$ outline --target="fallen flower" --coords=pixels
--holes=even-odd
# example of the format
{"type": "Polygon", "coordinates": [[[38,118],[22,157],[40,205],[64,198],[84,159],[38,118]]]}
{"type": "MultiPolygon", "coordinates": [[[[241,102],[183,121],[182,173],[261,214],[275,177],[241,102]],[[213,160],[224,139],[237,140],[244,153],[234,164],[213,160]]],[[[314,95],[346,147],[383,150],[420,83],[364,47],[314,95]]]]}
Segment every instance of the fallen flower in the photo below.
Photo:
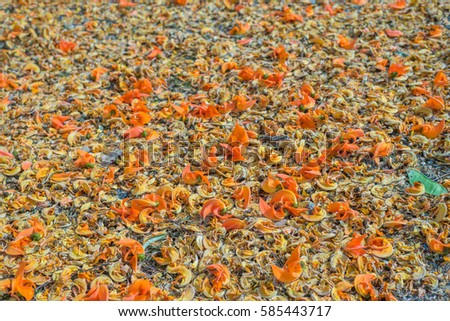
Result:
{"type": "Polygon", "coordinates": [[[267,193],[270,194],[274,193],[279,190],[283,188],[281,181],[275,178],[274,177],[271,172],[269,172],[266,179],[261,183],[261,189],[267,193]]]}
{"type": "Polygon", "coordinates": [[[387,258],[393,255],[393,248],[391,244],[386,238],[382,237],[376,237],[369,239],[367,244],[370,249],[370,253],[380,258],[387,258]]]}
{"type": "Polygon", "coordinates": [[[14,155],[8,152],[1,149],[0,150],[0,156],[4,156],[14,158],[14,155]]]}
{"type": "Polygon", "coordinates": [[[335,218],[339,220],[345,221],[349,219],[349,218],[353,218],[358,216],[358,212],[350,208],[349,204],[346,202],[333,202],[328,205],[327,209],[330,213],[335,214],[335,218]]]}
{"type": "Polygon", "coordinates": [[[128,139],[144,137],[143,133],[145,132],[143,127],[142,126],[138,126],[129,129],[124,132],[123,135],[124,139],[128,140],[128,139]]]}
{"type": "Polygon", "coordinates": [[[154,59],[161,56],[162,52],[158,47],[154,46],[153,50],[150,53],[147,57],[147,59],[154,59]]]}
{"type": "Polygon", "coordinates": [[[95,163],[95,159],[92,155],[87,152],[83,150],[77,150],[76,152],[78,156],[78,158],[74,163],[75,166],[78,167],[83,167],[92,168],[95,163]]]}
{"type": "Polygon", "coordinates": [[[291,10],[288,6],[284,6],[282,11],[276,11],[273,13],[275,16],[279,16],[285,22],[303,22],[303,18],[301,15],[293,13],[292,8],[291,10]]]}
{"type": "Polygon", "coordinates": [[[233,218],[229,218],[231,219],[226,219],[226,220],[222,222],[222,225],[227,231],[239,229],[243,229],[245,226],[245,222],[239,219],[233,218]]]}
{"type": "Polygon", "coordinates": [[[58,48],[65,53],[69,53],[73,51],[75,49],[76,45],[76,43],[68,41],[62,40],[61,39],[58,45],[58,48]]]}
{"type": "Polygon", "coordinates": [[[445,244],[441,241],[435,238],[429,237],[428,236],[427,241],[428,245],[431,251],[438,254],[443,254],[450,251],[450,243],[446,244],[445,244]]]}
{"type": "Polygon", "coordinates": [[[23,297],[28,301],[30,301],[34,296],[34,290],[36,286],[33,282],[29,280],[24,277],[24,272],[27,265],[27,262],[22,262],[19,264],[19,268],[17,271],[14,279],[12,279],[11,290],[11,295],[19,294],[23,297]]]}
{"type": "Polygon", "coordinates": [[[125,238],[115,243],[121,246],[120,250],[121,249],[123,260],[129,263],[134,271],[137,271],[137,265],[139,260],[143,259],[145,255],[145,251],[143,247],[138,241],[129,238],[125,238]]]}
{"type": "Polygon", "coordinates": [[[282,220],[287,212],[295,216],[298,216],[308,210],[304,208],[299,208],[296,196],[292,191],[284,189],[274,193],[270,200],[267,204],[261,197],[260,199],[259,206],[262,214],[266,217],[272,220],[277,221],[282,220]]]}
{"type": "Polygon", "coordinates": [[[428,138],[432,139],[436,138],[444,131],[445,125],[445,121],[443,118],[438,124],[434,126],[431,124],[425,124],[413,126],[411,130],[414,131],[421,131],[422,135],[423,135],[428,138]]]}
{"type": "Polygon", "coordinates": [[[204,219],[211,214],[217,217],[222,220],[223,220],[227,219],[231,217],[231,215],[223,215],[228,211],[224,202],[218,199],[210,199],[204,203],[200,213],[200,216],[204,219]]]}
{"type": "Polygon", "coordinates": [[[251,193],[250,189],[248,186],[244,185],[236,188],[235,192],[233,193],[232,197],[237,200],[237,201],[241,201],[240,203],[238,202],[237,203],[238,206],[244,209],[247,209],[250,203],[251,193]]]}
{"type": "Polygon", "coordinates": [[[354,283],[356,290],[362,297],[366,298],[370,298],[373,300],[377,300],[377,293],[373,286],[371,282],[376,279],[376,278],[375,274],[368,273],[370,274],[360,274],[355,277],[354,283]]]}
{"type": "Polygon", "coordinates": [[[447,77],[443,71],[439,71],[436,75],[433,82],[436,87],[442,87],[442,88],[448,85],[450,82],[447,77]]]}
{"type": "Polygon", "coordinates": [[[231,35],[243,35],[250,29],[250,25],[249,23],[245,23],[245,24],[239,21],[238,21],[236,26],[231,29],[229,33],[231,35]]]}
{"type": "Polygon", "coordinates": [[[397,30],[385,30],[386,35],[391,38],[396,38],[401,36],[404,34],[401,31],[397,30]]]}
{"type": "Polygon", "coordinates": [[[222,73],[225,73],[230,70],[238,69],[238,64],[237,66],[236,62],[231,61],[222,64],[221,69],[222,73]]]}
{"type": "Polygon", "coordinates": [[[350,39],[342,35],[338,35],[338,44],[341,48],[349,50],[353,49],[355,45],[357,40],[355,39],[350,39]]]}
{"type": "Polygon", "coordinates": [[[81,299],[84,301],[108,301],[109,299],[109,290],[106,284],[100,284],[100,285],[92,287],[88,293],[81,299]]]}
{"type": "Polygon", "coordinates": [[[277,280],[284,283],[289,283],[293,282],[299,278],[302,272],[302,268],[300,262],[300,244],[292,251],[291,255],[284,265],[282,269],[277,266],[272,264],[271,266],[274,275],[277,280]]]}
{"type": "Polygon", "coordinates": [[[354,256],[360,256],[365,254],[367,246],[364,245],[364,240],[367,235],[366,234],[362,235],[355,233],[353,237],[347,244],[344,249],[344,251],[354,256]]]}
{"type": "Polygon", "coordinates": [[[388,74],[390,78],[395,78],[403,75],[407,73],[408,69],[409,68],[405,66],[402,64],[398,63],[394,63],[392,64],[391,64],[388,70],[388,74]]]}
{"type": "Polygon", "coordinates": [[[163,301],[169,300],[173,299],[162,290],[156,287],[147,279],[136,279],[133,283],[128,286],[126,295],[121,299],[124,301],[163,301]]]}
{"type": "Polygon", "coordinates": [[[432,27],[431,25],[431,30],[429,32],[429,36],[432,38],[440,38],[442,36],[444,29],[439,25],[433,25],[432,27]]]}
{"type": "Polygon", "coordinates": [[[133,87],[141,92],[141,93],[146,94],[150,94],[153,92],[153,88],[151,82],[147,79],[144,78],[137,81],[133,84],[133,87]]]}
{"type": "Polygon", "coordinates": [[[107,72],[108,72],[108,69],[101,67],[97,67],[91,71],[91,77],[96,81],[98,81],[101,77],[101,76],[107,72]]]}
{"type": "Polygon", "coordinates": [[[429,99],[427,100],[423,106],[431,109],[440,111],[440,110],[444,109],[445,105],[443,98],[439,96],[428,96],[429,99]]]}
{"type": "Polygon", "coordinates": [[[194,171],[193,173],[190,169],[190,164],[187,164],[182,173],[182,179],[185,184],[193,185],[198,184],[202,182],[210,186],[210,183],[208,179],[203,172],[199,171],[194,171]]]}
{"type": "Polygon", "coordinates": [[[214,279],[212,281],[213,286],[214,290],[218,292],[222,289],[224,285],[228,285],[230,281],[231,278],[230,273],[228,269],[225,265],[221,264],[211,264],[213,265],[208,265],[207,268],[208,269],[210,273],[214,275],[214,279]]]}
{"type": "Polygon", "coordinates": [[[381,142],[377,144],[369,151],[372,153],[372,157],[377,165],[378,164],[379,164],[380,157],[385,157],[389,155],[393,150],[394,147],[392,143],[381,142]]]}
{"type": "Polygon", "coordinates": [[[230,145],[235,146],[244,146],[248,145],[249,141],[249,137],[246,130],[241,126],[237,123],[236,123],[234,128],[227,141],[230,145]]]}
{"type": "Polygon", "coordinates": [[[391,8],[395,10],[400,10],[404,9],[407,5],[406,0],[398,0],[394,3],[390,4],[387,5],[391,8]]]}

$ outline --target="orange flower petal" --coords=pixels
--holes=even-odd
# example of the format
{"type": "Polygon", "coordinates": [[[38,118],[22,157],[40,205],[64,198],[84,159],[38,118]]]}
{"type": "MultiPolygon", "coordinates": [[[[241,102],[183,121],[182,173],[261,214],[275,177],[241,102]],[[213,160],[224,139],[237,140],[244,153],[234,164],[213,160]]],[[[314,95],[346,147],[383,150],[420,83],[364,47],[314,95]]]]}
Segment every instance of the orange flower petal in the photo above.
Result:
{"type": "Polygon", "coordinates": [[[429,96],[429,98],[425,103],[423,106],[426,107],[436,110],[442,110],[445,106],[445,104],[443,98],[438,96],[429,96]]]}
{"type": "Polygon", "coordinates": [[[236,124],[231,134],[228,139],[228,141],[231,145],[236,146],[242,145],[244,146],[248,144],[249,140],[249,138],[246,130],[241,126],[237,123],[236,124]]]}
{"type": "Polygon", "coordinates": [[[12,281],[11,291],[11,295],[17,293],[24,297],[27,301],[29,301],[33,298],[34,294],[35,284],[31,281],[27,279],[25,279],[24,274],[25,269],[28,263],[26,262],[21,262],[17,271],[15,277],[12,281]]]}
{"type": "Polygon", "coordinates": [[[207,216],[211,214],[219,218],[220,219],[226,219],[230,217],[230,215],[223,215],[227,210],[226,206],[224,202],[218,199],[211,199],[207,201],[206,201],[203,206],[200,212],[201,217],[205,220],[207,216]]]}
{"type": "Polygon", "coordinates": [[[273,273],[276,279],[281,282],[286,283],[290,283],[298,279],[302,272],[302,268],[300,262],[300,245],[293,250],[291,255],[284,265],[283,268],[279,268],[279,267],[275,265],[271,265],[273,273]]]}
{"type": "Polygon", "coordinates": [[[350,39],[342,35],[338,35],[338,43],[341,48],[349,50],[353,49],[356,42],[356,39],[350,39]]]}
{"type": "Polygon", "coordinates": [[[356,290],[361,296],[365,298],[369,298],[369,297],[373,300],[377,300],[377,295],[375,290],[371,282],[377,278],[374,274],[360,274],[355,277],[354,283],[356,290]]]}
{"type": "Polygon", "coordinates": [[[260,197],[259,206],[261,211],[264,216],[272,220],[277,221],[278,221],[284,218],[285,216],[284,212],[282,210],[280,211],[276,211],[273,207],[268,204],[261,198],[260,197]]]}
{"type": "Polygon", "coordinates": [[[360,256],[365,254],[366,253],[365,248],[367,248],[368,247],[363,245],[366,234],[362,235],[355,233],[355,234],[352,239],[348,242],[344,249],[347,253],[349,253],[354,256],[360,256]]]}
{"type": "Polygon", "coordinates": [[[91,290],[87,293],[83,299],[85,301],[108,301],[109,297],[109,291],[107,285],[101,284],[101,285],[91,288],[91,290]]]}
{"type": "Polygon", "coordinates": [[[386,35],[391,38],[394,38],[402,36],[404,34],[400,31],[398,30],[385,30],[386,35]]]}
{"type": "Polygon", "coordinates": [[[238,229],[243,229],[245,226],[245,222],[239,219],[233,218],[232,218],[225,220],[222,224],[222,226],[228,231],[238,229]]]}
{"type": "Polygon", "coordinates": [[[406,0],[397,0],[396,2],[392,4],[388,4],[389,7],[395,10],[400,10],[404,9],[407,5],[406,0]]]}
{"type": "Polygon", "coordinates": [[[447,77],[443,71],[439,71],[436,75],[433,82],[436,87],[444,87],[448,85],[450,83],[447,77]]]}
{"type": "Polygon", "coordinates": [[[269,172],[267,177],[261,184],[261,189],[265,191],[267,193],[271,194],[283,188],[281,181],[278,180],[274,178],[272,174],[269,172]]]}
{"type": "Polygon", "coordinates": [[[223,287],[225,285],[229,284],[231,277],[230,273],[228,269],[225,265],[221,264],[214,264],[207,266],[207,270],[208,269],[210,273],[214,275],[214,279],[212,281],[214,290],[216,291],[220,291],[223,287]]]}
{"type": "Polygon", "coordinates": [[[371,250],[371,254],[381,258],[385,258],[390,257],[393,253],[393,248],[391,244],[386,238],[382,237],[374,237],[376,238],[371,238],[368,242],[368,246],[371,250]]]}
{"type": "Polygon", "coordinates": [[[248,208],[248,207],[250,203],[251,191],[249,187],[245,185],[238,187],[233,194],[232,197],[236,199],[237,200],[241,200],[243,201],[241,205],[240,203],[239,206],[245,209],[248,208]]]}
{"type": "Polygon", "coordinates": [[[421,131],[424,136],[431,139],[437,138],[444,130],[445,126],[445,120],[443,119],[435,126],[434,126],[430,124],[417,125],[412,128],[412,131],[417,131],[415,130],[421,131]]]}

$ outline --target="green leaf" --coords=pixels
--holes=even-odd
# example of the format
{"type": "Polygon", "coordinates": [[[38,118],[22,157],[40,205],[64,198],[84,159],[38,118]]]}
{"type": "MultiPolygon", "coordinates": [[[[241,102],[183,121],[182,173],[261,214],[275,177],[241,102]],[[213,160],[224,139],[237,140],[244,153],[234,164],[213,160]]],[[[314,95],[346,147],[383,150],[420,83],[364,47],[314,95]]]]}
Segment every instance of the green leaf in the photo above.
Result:
{"type": "Polygon", "coordinates": [[[143,248],[144,246],[144,249],[148,247],[150,244],[166,238],[166,233],[152,237],[144,243],[143,248]]]}
{"type": "Polygon", "coordinates": [[[437,196],[448,193],[447,189],[445,188],[440,184],[432,180],[420,172],[414,169],[409,169],[408,174],[410,184],[414,184],[415,182],[419,182],[423,184],[425,188],[425,192],[432,195],[437,196]]]}

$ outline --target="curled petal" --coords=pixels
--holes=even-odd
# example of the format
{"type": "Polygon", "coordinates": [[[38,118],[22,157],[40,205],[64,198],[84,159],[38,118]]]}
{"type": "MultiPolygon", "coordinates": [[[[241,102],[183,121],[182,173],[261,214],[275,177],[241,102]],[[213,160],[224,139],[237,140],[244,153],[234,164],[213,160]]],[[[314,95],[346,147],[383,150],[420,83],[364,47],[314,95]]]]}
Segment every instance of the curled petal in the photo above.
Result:
{"type": "Polygon", "coordinates": [[[282,179],[283,182],[282,183],[283,187],[290,191],[294,193],[297,198],[298,196],[298,185],[295,179],[292,177],[288,175],[282,174],[277,174],[276,176],[282,179]]]}
{"type": "Polygon", "coordinates": [[[153,285],[149,280],[145,279],[138,279],[128,286],[127,293],[121,300],[128,301],[156,301],[168,300],[172,299],[162,290],[153,286],[153,285]]]}
{"type": "Polygon", "coordinates": [[[29,280],[24,277],[25,268],[27,267],[27,262],[21,262],[17,271],[15,277],[12,281],[11,288],[11,294],[19,294],[23,297],[28,301],[30,301],[33,297],[34,295],[35,283],[29,280]]]}
{"type": "Polygon", "coordinates": [[[385,30],[386,35],[391,38],[396,38],[401,36],[404,34],[401,31],[397,30],[385,30]]]}
{"type": "Polygon", "coordinates": [[[151,117],[147,112],[139,111],[137,112],[136,112],[131,115],[129,123],[133,125],[134,126],[141,126],[145,125],[150,122],[151,118],[151,117]]]}
{"type": "Polygon", "coordinates": [[[417,125],[412,128],[412,131],[421,131],[424,136],[431,139],[437,138],[444,130],[445,126],[445,121],[443,118],[438,124],[434,126],[431,124],[429,124],[417,125]]]}
{"type": "Polygon", "coordinates": [[[200,171],[196,171],[192,172],[190,168],[190,164],[188,164],[184,169],[182,173],[182,179],[184,183],[191,185],[198,184],[202,182],[210,186],[210,182],[204,174],[204,173],[200,171]]]}
{"type": "Polygon", "coordinates": [[[414,182],[412,187],[405,188],[405,192],[409,195],[416,196],[423,195],[425,192],[425,187],[422,183],[417,181],[418,182],[414,182]]]}
{"type": "Polygon", "coordinates": [[[100,67],[93,69],[91,72],[91,77],[96,81],[98,81],[104,73],[105,74],[108,70],[108,69],[101,67],[100,67]]]}
{"type": "Polygon", "coordinates": [[[145,94],[149,94],[153,92],[153,90],[151,82],[147,79],[143,79],[136,81],[133,85],[134,88],[139,90],[141,93],[145,94]]]}
{"type": "Polygon", "coordinates": [[[255,72],[252,68],[248,67],[243,67],[242,69],[241,67],[239,74],[238,72],[238,77],[242,80],[249,81],[254,79],[255,77],[255,72]]]}
{"type": "Polygon", "coordinates": [[[371,250],[371,254],[381,258],[385,258],[390,257],[393,253],[393,248],[391,244],[386,238],[382,237],[377,237],[370,239],[368,242],[368,246],[371,250]]]}
{"type": "Polygon", "coordinates": [[[422,106],[430,108],[434,110],[440,110],[444,109],[445,105],[443,98],[439,96],[429,96],[429,99],[425,102],[426,103],[422,106]]]}
{"type": "Polygon", "coordinates": [[[398,64],[394,63],[395,64],[391,64],[388,70],[388,75],[393,78],[406,74],[408,70],[408,67],[407,67],[402,64],[398,64]]]}
{"type": "Polygon", "coordinates": [[[297,122],[301,128],[306,129],[316,129],[316,125],[315,122],[312,117],[309,113],[303,113],[297,112],[298,116],[298,118],[297,122]]]}
{"type": "Polygon", "coordinates": [[[286,203],[292,205],[297,203],[297,199],[295,194],[292,191],[288,190],[281,190],[275,193],[274,193],[270,201],[270,204],[273,204],[277,202],[286,203]]]}
{"type": "Polygon", "coordinates": [[[85,301],[108,301],[109,297],[109,291],[107,285],[102,284],[91,288],[91,289],[85,296],[83,299],[85,301]]]}
{"type": "Polygon", "coordinates": [[[261,198],[260,197],[259,206],[261,211],[264,216],[272,220],[277,221],[278,221],[284,218],[285,215],[283,211],[276,211],[273,207],[268,204],[261,198]]]}
{"type": "Polygon", "coordinates": [[[320,221],[326,217],[326,211],[316,206],[311,212],[310,214],[300,214],[300,216],[304,218],[307,221],[312,222],[316,222],[320,221]]]}
{"type": "Polygon", "coordinates": [[[232,218],[225,220],[222,224],[222,226],[228,231],[238,229],[243,229],[245,226],[245,222],[239,219],[233,218],[232,218]]]}
{"type": "Polygon", "coordinates": [[[240,145],[244,146],[248,144],[249,140],[249,138],[246,130],[241,126],[237,123],[236,124],[229,138],[228,137],[228,142],[233,146],[240,146],[240,145]]]}
{"type": "Polygon", "coordinates": [[[369,298],[369,297],[373,300],[377,300],[377,294],[371,282],[377,278],[374,274],[360,274],[355,277],[354,283],[356,290],[361,296],[365,298],[369,298]]]}
{"type": "Polygon", "coordinates": [[[230,284],[229,283],[231,278],[230,273],[228,269],[225,265],[221,264],[214,264],[207,266],[207,270],[208,269],[210,273],[214,275],[214,279],[212,281],[214,290],[216,291],[220,291],[224,285],[230,284]]]}
{"type": "Polygon", "coordinates": [[[346,252],[354,256],[359,256],[364,255],[366,251],[365,250],[366,246],[363,245],[366,234],[362,235],[356,234],[356,232],[352,239],[348,242],[344,249],[346,252]]]}
{"type": "Polygon", "coordinates": [[[283,188],[282,184],[279,180],[275,179],[271,173],[269,171],[267,178],[261,183],[261,187],[265,192],[270,194],[274,193],[279,190],[283,188]]]}
{"type": "Polygon", "coordinates": [[[244,185],[237,188],[232,196],[234,198],[237,200],[243,200],[242,205],[238,205],[241,207],[245,209],[248,208],[248,207],[250,203],[251,192],[249,187],[245,185],[244,185]]]}
{"type": "Polygon", "coordinates": [[[354,48],[355,42],[356,44],[356,39],[350,39],[342,35],[338,35],[338,43],[341,48],[349,50],[354,48]]]}
{"type": "Polygon", "coordinates": [[[372,157],[375,161],[377,163],[379,162],[379,158],[382,157],[388,156],[393,150],[393,145],[392,143],[388,143],[382,142],[377,144],[371,149],[372,157]]]}
{"type": "Polygon", "coordinates": [[[394,3],[390,4],[387,5],[394,10],[400,10],[404,9],[407,5],[406,0],[398,0],[394,3]]]}
{"type": "Polygon", "coordinates": [[[222,74],[223,73],[224,73],[228,71],[229,70],[239,69],[238,68],[238,67],[236,63],[231,61],[229,62],[223,63],[221,67],[222,74]]]}
{"type": "Polygon", "coordinates": [[[229,33],[231,35],[243,35],[249,30],[250,26],[250,24],[248,23],[243,23],[238,21],[236,26],[231,29],[229,33]]]}
{"type": "Polygon", "coordinates": [[[203,206],[201,210],[200,214],[203,219],[206,219],[207,216],[211,214],[219,218],[220,219],[226,219],[230,217],[230,215],[222,215],[225,214],[227,210],[226,206],[224,202],[218,199],[211,199],[207,201],[206,201],[203,206]]]}
{"type": "Polygon", "coordinates": [[[300,245],[293,250],[291,255],[284,265],[283,268],[279,268],[279,267],[275,265],[271,265],[275,278],[279,281],[285,283],[290,283],[298,279],[302,272],[302,268],[300,262],[300,245]]]}
{"type": "Polygon", "coordinates": [[[447,250],[450,249],[450,242],[449,244],[445,244],[439,240],[434,238],[429,237],[427,240],[428,245],[431,251],[435,253],[442,254],[446,253],[447,250]]]}
{"type": "Polygon", "coordinates": [[[334,202],[330,204],[329,204],[327,209],[330,213],[334,213],[335,214],[337,219],[344,221],[352,217],[356,217],[358,214],[358,212],[350,208],[348,203],[346,202],[334,202]]]}
{"type": "Polygon", "coordinates": [[[143,256],[145,252],[145,251],[142,245],[137,241],[129,238],[125,238],[115,243],[121,246],[121,250],[124,261],[128,262],[131,266],[134,271],[136,271],[138,262],[143,256]]]}
{"type": "Polygon", "coordinates": [[[144,130],[144,128],[140,126],[136,127],[134,127],[129,129],[125,131],[123,135],[126,140],[134,138],[136,138],[145,137],[143,136],[144,130]]]}
{"type": "Polygon", "coordinates": [[[447,77],[443,71],[439,71],[436,75],[434,81],[434,85],[437,87],[444,87],[448,85],[450,83],[447,77]]]}
{"type": "Polygon", "coordinates": [[[342,135],[342,139],[346,140],[350,140],[355,141],[357,138],[364,137],[364,131],[361,129],[351,129],[342,135]]]}

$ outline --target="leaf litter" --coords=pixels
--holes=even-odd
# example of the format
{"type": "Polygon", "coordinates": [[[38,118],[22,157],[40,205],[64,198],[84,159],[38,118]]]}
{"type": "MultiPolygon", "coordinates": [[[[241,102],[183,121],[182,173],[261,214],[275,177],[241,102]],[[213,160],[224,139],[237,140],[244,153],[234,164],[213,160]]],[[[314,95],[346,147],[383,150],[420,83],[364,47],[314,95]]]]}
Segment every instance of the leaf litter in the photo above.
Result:
{"type": "Polygon", "coordinates": [[[448,4],[444,1],[351,1],[333,4],[304,1],[286,5],[227,0],[202,3],[180,0],[149,5],[130,2],[45,5],[22,1],[0,8],[0,233],[0,299],[8,300],[448,300],[450,271],[449,204],[450,181],[449,97],[448,4]]]}

